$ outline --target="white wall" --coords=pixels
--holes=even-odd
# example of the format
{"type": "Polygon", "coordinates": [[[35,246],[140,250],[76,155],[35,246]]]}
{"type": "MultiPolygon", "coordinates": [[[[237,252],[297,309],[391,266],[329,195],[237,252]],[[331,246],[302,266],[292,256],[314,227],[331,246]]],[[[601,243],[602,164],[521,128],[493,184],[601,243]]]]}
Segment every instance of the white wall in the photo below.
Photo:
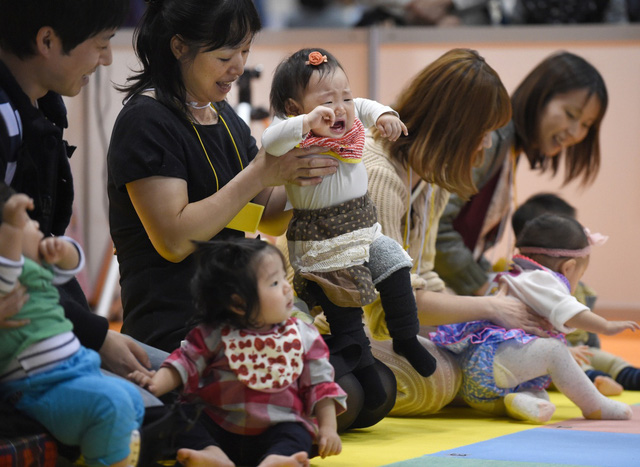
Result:
{"type": "MultiPolygon", "coordinates": [[[[627,26],[519,27],[500,28],[486,27],[445,29],[423,28],[357,30],[310,30],[266,31],[261,33],[253,47],[248,66],[260,64],[264,67],[262,77],[253,83],[254,104],[268,107],[268,93],[273,69],[284,56],[302,47],[315,45],[332,51],[344,65],[350,78],[355,95],[374,98],[390,105],[411,77],[431,61],[452,47],[470,47],[478,50],[499,74],[510,92],[539,61],[554,52],[563,48],[583,56],[600,70],[608,87],[609,107],[602,128],[602,168],[596,182],[585,191],[574,185],[561,187],[562,174],[554,179],[533,174],[524,163],[520,164],[517,179],[518,199],[523,200],[537,191],[554,191],[577,207],[580,220],[592,230],[610,235],[610,242],[594,251],[585,280],[600,293],[599,308],[640,310],[640,289],[636,282],[635,270],[640,261],[637,240],[640,224],[640,133],[640,25],[627,26]]],[[[96,283],[105,251],[110,247],[108,234],[105,166],[106,146],[113,122],[121,105],[122,95],[111,89],[110,81],[122,84],[136,63],[130,45],[130,31],[121,31],[114,40],[114,65],[100,71],[100,84],[95,76],[80,97],[68,100],[71,129],[66,135],[71,142],[80,146],[72,161],[76,182],[78,215],[85,234],[85,247],[88,251],[90,284],[96,283]]],[[[259,138],[262,125],[258,123],[252,127],[259,138]]],[[[236,96],[232,93],[230,103],[236,104],[236,96]]]]}

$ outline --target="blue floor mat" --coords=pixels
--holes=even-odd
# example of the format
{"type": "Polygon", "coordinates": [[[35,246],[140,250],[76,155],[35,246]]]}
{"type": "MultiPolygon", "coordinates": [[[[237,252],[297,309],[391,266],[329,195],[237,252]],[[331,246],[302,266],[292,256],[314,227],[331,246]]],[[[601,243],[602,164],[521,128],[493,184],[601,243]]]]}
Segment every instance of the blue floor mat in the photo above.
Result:
{"type": "Polygon", "coordinates": [[[461,447],[389,465],[397,467],[455,465],[474,467],[478,466],[501,465],[505,462],[520,466],[541,465],[572,465],[606,467],[623,467],[640,465],[640,434],[610,433],[538,428],[532,429],[461,447]],[[439,463],[436,458],[446,458],[447,462],[439,463]]]}

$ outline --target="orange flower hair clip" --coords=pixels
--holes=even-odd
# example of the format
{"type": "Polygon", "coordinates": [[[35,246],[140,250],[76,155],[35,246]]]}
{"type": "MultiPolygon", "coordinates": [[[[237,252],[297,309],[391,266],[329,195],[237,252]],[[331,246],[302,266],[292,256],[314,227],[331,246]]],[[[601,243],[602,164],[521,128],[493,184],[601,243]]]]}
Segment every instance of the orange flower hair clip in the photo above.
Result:
{"type": "Polygon", "coordinates": [[[304,63],[308,65],[318,66],[322,64],[327,62],[327,56],[322,54],[318,51],[314,51],[309,54],[309,60],[304,63]]]}

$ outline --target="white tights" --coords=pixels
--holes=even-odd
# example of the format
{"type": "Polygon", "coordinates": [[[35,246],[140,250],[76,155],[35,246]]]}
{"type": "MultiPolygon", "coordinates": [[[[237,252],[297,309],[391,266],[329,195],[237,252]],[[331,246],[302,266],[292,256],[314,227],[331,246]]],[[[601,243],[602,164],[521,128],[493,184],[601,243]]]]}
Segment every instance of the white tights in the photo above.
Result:
{"type": "MultiPolygon", "coordinates": [[[[496,352],[494,362],[494,377],[497,386],[501,388],[512,388],[531,379],[545,375],[550,375],[556,387],[580,408],[584,417],[591,419],[631,419],[631,410],[628,405],[609,399],[601,394],[581,369],[564,344],[554,338],[540,338],[525,344],[512,340],[501,343],[496,352]]],[[[539,423],[549,421],[556,407],[548,400],[546,392],[528,392],[510,393],[504,400],[508,414],[514,418],[539,423]]]]}

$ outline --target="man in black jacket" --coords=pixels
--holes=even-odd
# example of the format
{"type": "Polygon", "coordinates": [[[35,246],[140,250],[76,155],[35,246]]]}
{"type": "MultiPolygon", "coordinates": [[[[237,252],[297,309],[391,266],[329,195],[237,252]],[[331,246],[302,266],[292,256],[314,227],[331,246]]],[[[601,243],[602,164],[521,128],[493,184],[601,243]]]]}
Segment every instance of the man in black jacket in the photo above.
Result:
{"type": "MultiPolygon", "coordinates": [[[[76,96],[88,82],[90,75],[100,66],[108,66],[112,60],[110,41],[128,12],[129,0],[60,0],[53,2],[49,0],[0,0],[0,126],[0,175],[17,191],[34,198],[35,208],[31,213],[45,235],[63,235],[71,219],[74,190],[69,158],[74,150],[63,138],[63,129],[67,127],[66,110],[61,96],[76,96]]],[[[150,365],[146,352],[129,338],[109,330],[107,320],[92,313],[79,284],[75,280],[60,288],[61,302],[82,344],[100,353],[104,367],[123,376],[135,369],[146,371],[150,365]]],[[[0,300],[0,327],[17,326],[23,323],[10,321],[25,300],[24,293],[20,288],[12,295],[0,300]]]]}

